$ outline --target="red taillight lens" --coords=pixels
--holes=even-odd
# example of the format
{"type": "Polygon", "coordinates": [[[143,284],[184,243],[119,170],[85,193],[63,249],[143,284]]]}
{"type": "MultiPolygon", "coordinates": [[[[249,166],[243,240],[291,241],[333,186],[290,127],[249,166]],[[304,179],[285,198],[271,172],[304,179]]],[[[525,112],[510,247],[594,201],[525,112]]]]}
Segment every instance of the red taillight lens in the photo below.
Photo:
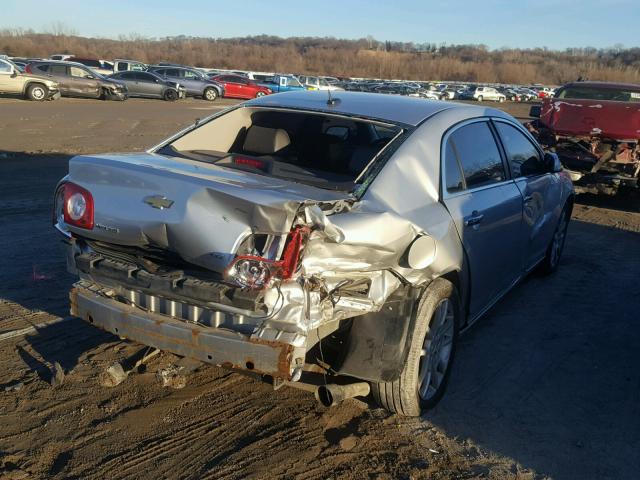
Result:
{"type": "Polygon", "coordinates": [[[238,256],[230,264],[225,273],[227,279],[243,287],[254,289],[261,289],[267,287],[273,279],[287,280],[291,278],[297,270],[304,245],[311,230],[305,226],[297,226],[288,235],[281,259],[276,261],[254,256],[238,256]]]}
{"type": "Polygon", "coordinates": [[[291,278],[297,269],[301,254],[302,249],[309,235],[310,231],[309,227],[297,226],[289,233],[282,256],[281,262],[282,271],[281,276],[283,279],[287,279],[291,278]]]}
{"type": "Polygon", "coordinates": [[[64,221],[66,224],[86,229],[93,229],[94,223],[94,208],[93,197],[89,191],[73,183],[69,182],[64,185],[64,196],[63,207],[64,221]]]}

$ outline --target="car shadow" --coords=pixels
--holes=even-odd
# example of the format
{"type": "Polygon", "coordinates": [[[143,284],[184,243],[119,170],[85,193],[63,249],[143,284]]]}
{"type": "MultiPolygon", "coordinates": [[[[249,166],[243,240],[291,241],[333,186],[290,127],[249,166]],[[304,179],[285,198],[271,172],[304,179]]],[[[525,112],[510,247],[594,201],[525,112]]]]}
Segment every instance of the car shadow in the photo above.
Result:
{"type": "Polygon", "coordinates": [[[638,274],[640,270],[640,234],[574,220],[570,226],[565,253],[559,270],[548,278],[534,273],[511,292],[482,319],[461,337],[448,391],[440,403],[422,419],[441,428],[448,436],[471,440],[482,448],[511,458],[520,465],[556,479],[573,478],[636,478],[640,468],[640,417],[638,411],[640,372],[637,368],[637,353],[640,349],[638,274]]]}
{"type": "Polygon", "coordinates": [[[75,368],[86,353],[90,352],[102,344],[120,341],[118,337],[98,329],[77,318],[70,318],[65,321],[46,326],[25,337],[24,347],[18,346],[18,353],[29,369],[36,372],[40,379],[48,383],[53,383],[56,375],[56,362],[61,368],[64,375],[75,368]]]}
{"type": "Polygon", "coordinates": [[[61,237],[52,226],[53,195],[56,184],[67,172],[70,155],[60,154],[31,154],[0,150],[0,177],[2,181],[0,192],[0,210],[2,214],[0,234],[0,244],[3,248],[3,254],[0,258],[0,298],[14,302],[32,310],[39,310],[60,316],[68,315],[68,291],[73,279],[66,271],[64,250],[61,237]]]}

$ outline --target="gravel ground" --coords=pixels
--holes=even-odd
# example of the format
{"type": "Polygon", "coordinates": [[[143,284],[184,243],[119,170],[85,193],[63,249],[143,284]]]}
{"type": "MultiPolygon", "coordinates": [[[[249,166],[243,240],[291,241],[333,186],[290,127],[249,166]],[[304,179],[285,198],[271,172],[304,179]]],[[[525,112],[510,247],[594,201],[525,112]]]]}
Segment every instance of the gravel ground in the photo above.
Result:
{"type": "MultiPolygon", "coordinates": [[[[99,386],[98,376],[110,363],[135,351],[136,347],[73,318],[60,321],[68,312],[67,293],[73,278],[65,272],[62,245],[50,225],[51,194],[58,179],[65,174],[69,156],[76,153],[143,149],[230,101],[212,104],[198,100],[172,103],[132,100],[123,103],[65,99],[41,104],[0,98],[0,244],[4,253],[0,261],[0,478],[67,478],[392,479],[635,479],[640,478],[640,376],[636,354],[640,349],[640,202],[637,196],[606,198],[580,195],[575,210],[560,271],[550,277],[530,276],[462,337],[449,389],[439,406],[419,419],[402,419],[355,399],[328,410],[318,405],[310,394],[292,389],[275,390],[255,379],[208,366],[193,374],[184,390],[161,388],[154,374],[177,360],[169,353],[154,357],[144,369],[113,389],[99,386]]],[[[505,105],[515,116],[526,116],[527,105],[505,105]]]]}

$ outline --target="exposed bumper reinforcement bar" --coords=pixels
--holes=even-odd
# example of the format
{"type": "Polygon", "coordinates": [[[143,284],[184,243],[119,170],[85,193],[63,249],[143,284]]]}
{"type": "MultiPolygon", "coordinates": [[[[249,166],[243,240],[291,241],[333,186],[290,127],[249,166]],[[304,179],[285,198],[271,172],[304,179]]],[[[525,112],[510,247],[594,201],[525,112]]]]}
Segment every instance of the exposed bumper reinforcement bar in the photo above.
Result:
{"type": "Polygon", "coordinates": [[[183,356],[197,359],[207,363],[269,375],[286,380],[291,380],[295,368],[300,362],[295,352],[296,348],[289,343],[258,339],[226,329],[200,326],[166,316],[145,311],[139,308],[125,304],[78,284],[70,290],[71,314],[81,318],[95,326],[119,336],[153,347],[183,356]]]}

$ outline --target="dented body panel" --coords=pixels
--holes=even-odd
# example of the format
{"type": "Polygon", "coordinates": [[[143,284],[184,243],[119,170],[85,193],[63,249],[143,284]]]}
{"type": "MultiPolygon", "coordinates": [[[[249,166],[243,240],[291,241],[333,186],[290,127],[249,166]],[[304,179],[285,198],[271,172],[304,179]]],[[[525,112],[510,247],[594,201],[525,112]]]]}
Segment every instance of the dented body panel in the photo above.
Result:
{"type": "MultiPolygon", "coordinates": [[[[472,118],[514,120],[496,109],[373,95],[340,92],[341,101],[330,105],[323,93],[293,93],[261,98],[229,110],[240,131],[223,153],[204,151],[197,129],[226,115],[221,113],[141,154],[98,155],[74,157],[59,192],[68,181],[92,193],[94,228],[75,227],[56,214],[56,227],[67,235],[69,269],[81,277],[72,294],[73,313],[113,333],[182,355],[235,368],[252,370],[285,380],[297,380],[305,364],[321,360],[312,353],[320,342],[335,342],[338,353],[318,363],[323,369],[372,381],[390,381],[400,375],[412,329],[416,300],[433,279],[445,276],[457,286],[464,304],[465,319],[473,320],[490,305],[488,300],[470,310],[474,296],[470,262],[491,262],[490,258],[469,258],[462,224],[443,196],[441,169],[443,139],[451,128],[472,118]],[[352,186],[346,190],[338,180],[325,189],[296,179],[297,169],[290,179],[271,176],[256,168],[273,168],[275,153],[262,151],[263,156],[238,156],[242,169],[226,168],[220,162],[236,162],[230,153],[257,121],[257,134],[287,152],[288,133],[265,131],[264,119],[290,115],[307,115],[314,122],[319,114],[330,127],[353,123],[354,136],[370,129],[376,149],[358,163],[352,186]],[[262,268],[264,283],[257,289],[235,281],[233,265],[241,260],[253,268],[262,268]],[[167,150],[172,145],[189,145],[198,152],[167,150]],[[375,133],[393,128],[392,135],[375,139],[375,133]],[[294,250],[295,270],[285,269],[294,250]],[[290,248],[295,237],[300,242],[298,250],[290,248]],[[215,158],[210,162],[193,158],[215,158]]],[[[568,179],[558,176],[553,192],[528,213],[531,225],[544,225],[543,243],[572,190],[568,179]]],[[[508,247],[528,250],[530,234],[520,230],[524,209],[518,205],[510,221],[518,231],[508,247]]],[[[329,138],[327,152],[353,152],[353,159],[365,150],[357,143],[346,148],[339,140],[329,138]]],[[[524,257],[515,263],[509,285],[520,278],[529,268],[524,257]]],[[[504,180],[518,197],[522,193],[514,178],[504,180]]]]}

